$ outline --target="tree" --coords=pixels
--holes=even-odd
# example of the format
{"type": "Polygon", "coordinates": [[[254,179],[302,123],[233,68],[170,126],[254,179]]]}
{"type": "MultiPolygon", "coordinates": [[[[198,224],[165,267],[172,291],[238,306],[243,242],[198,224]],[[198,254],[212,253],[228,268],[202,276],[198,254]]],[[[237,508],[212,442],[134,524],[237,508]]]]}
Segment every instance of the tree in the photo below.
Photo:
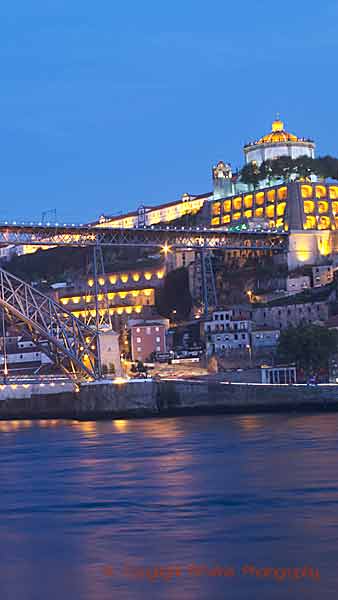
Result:
{"type": "Polygon", "coordinates": [[[259,182],[262,178],[259,168],[255,162],[250,162],[243,167],[240,173],[241,181],[249,185],[253,185],[255,190],[259,182]]]}
{"type": "Polygon", "coordinates": [[[179,268],[168,273],[165,279],[163,287],[159,289],[156,298],[156,306],[160,315],[167,317],[169,318],[174,312],[177,320],[183,320],[189,317],[192,306],[192,300],[189,288],[189,280],[187,268],[179,268]]]}
{"type": "Polygon", "coordinates": [[[297,368],[303,369],[306,375],[317,372],[321,368],[327,369],[329,360],[338,350],[338,332],[321,325],[314,325],[302,324],[295,327],[291,327],[281,332],[277,352],[278,361],[286,363],[296,363],[297,368]]]}

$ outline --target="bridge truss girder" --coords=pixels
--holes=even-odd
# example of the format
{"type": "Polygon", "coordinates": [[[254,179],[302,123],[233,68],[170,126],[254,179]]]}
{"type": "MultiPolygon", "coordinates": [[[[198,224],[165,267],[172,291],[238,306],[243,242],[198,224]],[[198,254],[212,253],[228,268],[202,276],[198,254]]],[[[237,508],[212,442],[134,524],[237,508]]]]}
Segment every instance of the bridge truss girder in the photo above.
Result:
{"type": "Polygon", "coordinates": [[[216,249],[286,252],[288,245],[288,237],[287,233],[240,232],[229,232],[221,230],[197,228],[189,230],[170,228],[142,228],[118,229],[87,226],[70,226],[8,225],[0,224],[0,246],[12,245],[65,246],[115,246],[120,247],[127,246],[156,248],[167,247],[177,250],[218,250],[216,249]]]}
{"type": "Polygon", "coordinates": [[[3,269],[0,269],[0,305],[8,316],[25,324],[29,331],[34,332],[37,337],[47,341],[51,349],[48,354],[56,359],[57,364],[69,375],[76,376],[80,373],[86,377],[97,379],[100,375],[99,345],[98,332],[78,319],[51,298],[43,294],[28,284],[3,269]]]}

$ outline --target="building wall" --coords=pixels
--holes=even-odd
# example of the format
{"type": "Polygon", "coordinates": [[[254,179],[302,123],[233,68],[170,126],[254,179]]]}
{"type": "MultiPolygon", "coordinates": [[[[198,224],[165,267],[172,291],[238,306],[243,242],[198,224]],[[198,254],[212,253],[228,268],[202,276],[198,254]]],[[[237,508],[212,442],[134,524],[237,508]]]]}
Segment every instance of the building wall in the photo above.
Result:
{"type": "Polygon", "coordinates": [[[131,326],[131,343],[132,357],[133,361],[140,361],[144,362],[148,360],[153,352],[166,352],[166,326],[160,323],[149,323],[143,325],[139,324],[131,326]]]}
{"type": "Polygon", "coordinates": [[[290,293],[297,293],[301,292],[305,289],[309,289],[311,286],[311,281],[309,276],[300,276],[296,277],[287,277],[286,284],[286,291],[290,293]]]}
{"type": "Polygon", "coordinates": [[[330,265],[324,265],[320,266],[312,267],[313,287],[320,287],[328,284],[333,282],[334,276],[334,268],[330,265]]]}
{"type": "Polygon", "coordinates": [[[251,333],[251,342],[252,348],[254,352],[258,352],[262,349],[270,349],[272,350],[276,348],[280,335],[280,331],[276,329],[272,330],[256,330],[251,333]]]}
{"type": "Polygon", "coordinates": [[[311,323],[318,321],[326,321],[328,317],[329,311],[327,302],[311,302],[313,303],[295,304],[290,303],[286,305],[261,307],[253,307],[252,314],[252,319],[258,328],[269,328],[284,329],[290,326],[296,326],[302,322],[311,323]]]}

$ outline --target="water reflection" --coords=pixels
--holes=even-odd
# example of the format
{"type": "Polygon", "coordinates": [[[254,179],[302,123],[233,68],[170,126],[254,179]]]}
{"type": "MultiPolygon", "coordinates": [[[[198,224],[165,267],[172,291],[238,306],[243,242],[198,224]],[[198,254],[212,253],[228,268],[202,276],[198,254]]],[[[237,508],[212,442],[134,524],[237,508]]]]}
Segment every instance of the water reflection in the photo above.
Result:
{"type": "Polygon", "coordinates": [[[321,593],[326,599],[338,586],[336,567],[338,487],[336,473],[338,415],[250,415],[104,422],[80,421],[0,421],[0,431],[11,435],[0,435],[1,469],[0,521],[1,589],[5,598],[73,598],[105,600],[114,596],[122,600],[133,598],[185,599],[220,598],[294,598],[313,600],[321,593]],[[123,576],[125,566],[144,568],[177,565],[186,569],[192,564],[214,566],[218,564],[239,566],[248,562],[261,566],[318,566],[322,571],[321,583],[315,585],[305,581],[281,584],[238,577],[231,583],[212,577],[183,576],[167,583],[123,576]],[[106,566],[114,568],[114,577],[107,576],[103,571],[106,566]]]}

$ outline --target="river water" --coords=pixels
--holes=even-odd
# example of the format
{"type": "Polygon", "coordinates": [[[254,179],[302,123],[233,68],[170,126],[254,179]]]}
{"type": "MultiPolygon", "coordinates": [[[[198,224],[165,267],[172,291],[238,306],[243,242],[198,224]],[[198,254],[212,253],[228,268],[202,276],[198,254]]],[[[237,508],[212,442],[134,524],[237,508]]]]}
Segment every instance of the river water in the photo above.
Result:
{"type": "Polygon", "coordinates": [[[338,415],[294,415],[210,416],[106,422],[0,422],[1,483],[0,504],[0,594],[4,600],[107,600],[158,599],[162,600],[275,599],[295,598],[303,600],[334,598],[338,597],[338,415]]]}

